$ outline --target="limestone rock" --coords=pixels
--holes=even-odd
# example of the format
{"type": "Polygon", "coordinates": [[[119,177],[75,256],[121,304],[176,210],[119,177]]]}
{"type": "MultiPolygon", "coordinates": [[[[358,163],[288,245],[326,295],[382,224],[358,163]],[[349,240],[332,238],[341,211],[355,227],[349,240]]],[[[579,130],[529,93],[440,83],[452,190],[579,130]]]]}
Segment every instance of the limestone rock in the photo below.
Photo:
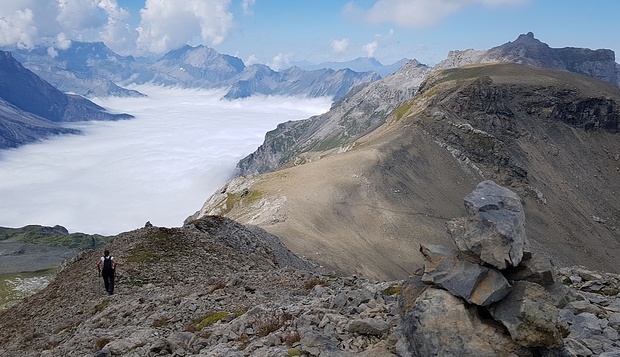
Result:
{"type": "Polygon", "coordinates": [[[558,317],[559,311],[553,304],[553,298],[540,285],[524,281],[520,281],[513,284],[511,293],[499,302],[491,305],[488,309],[494,319],[501,322],[508,330],[514,341],[525,347],[557,347],[563,344],[558,317]]]}
{"type": "Polygon", "coordinates": [[[442,289],[429,288],[420,295],[414,307],[405,311],[401,315],[401,332],[402,336],[396,348],[401,356],[475,356],[479,357],[504,356],[509,356],[511,352],[522,351],[522,348],[512,341],[509,336],[503,334],[501,328],[484,322],[479,318],[475,307],[469,306],[460,299],[442,289]]]}
{"type": "Polygon", "coordinates": [[[422,277],[422,281],[433,284],[447,290],[454,295],[463,298],[470,303],[482,306],[487,306],[494,302],[498,301],[505,297],[510,291],[510,285],[501,273],[493,269],[464,261],[461,261],[454,257],[444,257],[425,264],[425,271],[422,277]]]}
{"type": "Polygon", "coordinates": [[[492,181],[487,180],[478,184],[474,191],[463,198],[470,217],[466,219],[448,224],[448,229],[459,250],[472,252],[483,261],[499,269],[519,265],[523,256],[523,251],[527,240],[525,230],[525,217],[522,205],[518,196],[510,190],[498,185],[492,181]]]}

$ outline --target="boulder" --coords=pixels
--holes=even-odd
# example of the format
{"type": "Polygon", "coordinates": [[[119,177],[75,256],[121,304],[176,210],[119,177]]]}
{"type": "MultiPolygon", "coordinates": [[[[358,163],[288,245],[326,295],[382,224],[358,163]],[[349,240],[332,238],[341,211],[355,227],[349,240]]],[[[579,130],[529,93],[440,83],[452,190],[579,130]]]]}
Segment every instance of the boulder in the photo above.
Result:
{"type": "Polygon", "coordinates": [[[523,250],[527,241],[525,230],[525,217],[520,198],[515,193],[508,189],[498,185],[492,181],[487,180],[478,184],[474,191],[464,197],[464,202],[469,214],[468,218],[460,218],[450,221],[447,228],[460,251],[469,252],[480,258],[484,262],[500,269],[519,265],[523,256],[523,250]]]}
{"type": "Polygon", "coordinates": [[[518,281],[513,284],[511,292],[503,299],[487,308],[494,319],[502,323],[508,330],[513,340],[523,346],[528,347],[539,347],[554,348],[562,345],[561,325],[558,318],[559,310],[554,304],[554,299],[544,288],[537,284],[525,281],[518,281]]]}
{"type": "Polygon", "coordinates": [[[481,306],[487,306],[494,302],[498,301],[505,297],[510,291],[510,285],[501,273],[497,270],[460,260],[455,257],[440,257],[431,262],[426,262],[422,281],[447,290],[454,295],[463,298],[470,303],[481,306]]]}
{"type": "Polygon", "coordinates": [[[398,354],[405,356],[473,356],[481,357],[496,356],[522,355],[523,349],[502,332],[502,327],[495,325],[493,321],[484,321],[480,319],[475,306],[471,306],[443,289],[427,288],[418,298],[415,305],[411,308],[403,310],[401,314],[400,337],[397,347],[398,354]]]}

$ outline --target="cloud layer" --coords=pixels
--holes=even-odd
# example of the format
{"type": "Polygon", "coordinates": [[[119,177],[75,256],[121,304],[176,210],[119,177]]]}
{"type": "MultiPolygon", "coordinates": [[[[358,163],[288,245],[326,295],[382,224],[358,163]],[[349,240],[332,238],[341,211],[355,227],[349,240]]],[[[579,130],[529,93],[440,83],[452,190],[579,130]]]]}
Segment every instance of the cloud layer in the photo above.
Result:
{"type": "MultiPolygon", "coordinates": [[[[127,10],[120,7],[116,0],[52,0],[46,1],[24,0],[0,3],[0,46],[16,45],[20,48],[30,48],[39,44],[48,45],[52,48],[60,48],[56,40],[60,36],[75,40],[88,41],[102,40],[113,50],[121,54],[161,54],[180,47],[192,41],[197,41],[209,45],[217,45],[225,39],[234,25],[233,16],[229,10],[232,0],[146,0],[144,8],[140,12],[141,21],[137,29],[127,25],[130,15],[127,10]]],[[[251,13],[254,1],[245,0],[242,4],[245,13],[251,13]]]]}
{"type": "Polygon", "coordinates": [[[302,119],[329,109],[330,99],[252,98],[240,101],[220,101],[221,91],[184,90],[142,86],[136,89],[149,94],[148,98],[109,98],[96,100],[100,104],[115,111],[133,113],[137,117],[129,121],[84,123],[78,125],[86,134],[79,136],[62,136],[43,142],[0,153],[0,226],[19,227],[29,224],[62,225],[70,230],[89,233],[114,234],[143,226],[146,221],[162,226],[180,226],[185,218],[199,209],[204,201],[233,174],[236,163],[262,143],[265,133],[284,121],[302,119]]]}

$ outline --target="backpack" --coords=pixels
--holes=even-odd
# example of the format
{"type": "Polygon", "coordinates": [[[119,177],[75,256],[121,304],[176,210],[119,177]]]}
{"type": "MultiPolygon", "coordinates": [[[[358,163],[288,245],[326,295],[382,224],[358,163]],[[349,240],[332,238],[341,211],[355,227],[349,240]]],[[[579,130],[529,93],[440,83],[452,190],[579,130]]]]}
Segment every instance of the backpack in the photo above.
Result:
{"type": "Polygon", "coordinates": [[[103,270],[108,271],[112,270],[112,257],[110,256],[106,257],[104,257],[103,268],[103,270]]]}

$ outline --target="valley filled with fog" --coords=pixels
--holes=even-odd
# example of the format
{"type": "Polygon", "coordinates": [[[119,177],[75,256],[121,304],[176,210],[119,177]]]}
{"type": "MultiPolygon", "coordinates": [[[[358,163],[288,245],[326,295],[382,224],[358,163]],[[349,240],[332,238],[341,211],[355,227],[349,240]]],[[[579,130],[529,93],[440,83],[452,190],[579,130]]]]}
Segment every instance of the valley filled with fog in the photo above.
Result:
{"type": "Polygon", "coordinates": [[[255,97],[233,101],[219,100],[225,91],[176,89],[151,86],[133,87],[149,96],[145,98],[101,98],[93,100],[113,112],[133,114],[135,119],[113,122],[90,122],[74,123],[69,126],[82,130],[84,134],[59,136],[42,142],[0,152],[0,227],[21,227],[28,224],[63,225],[71,232],[95,233],[111,235],[141,227],[148,221],[157,226],[180,226],[185,218],[199,209],[204,201],[233,175],[235,166],[239,160],[252,152],[262,143],[265,133],[285,121],[303,119],[327,111],[332,103],[329,98],[314,99],[274,97],[255,97]]]}

